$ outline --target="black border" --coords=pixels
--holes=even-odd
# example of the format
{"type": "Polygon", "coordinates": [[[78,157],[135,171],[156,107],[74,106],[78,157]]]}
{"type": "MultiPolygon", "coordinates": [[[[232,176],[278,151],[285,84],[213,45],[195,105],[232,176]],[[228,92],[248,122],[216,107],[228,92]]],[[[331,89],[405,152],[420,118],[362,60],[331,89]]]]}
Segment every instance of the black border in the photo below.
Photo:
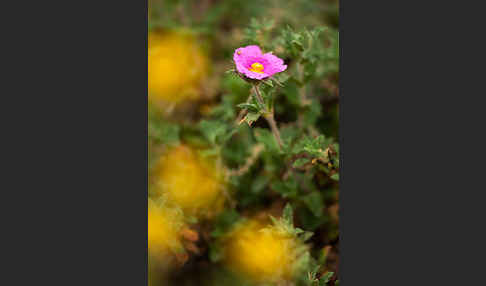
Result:
{"type": "Polygon", "coordinates": [[[148,171],[147,38],[148,28],[147,1],[89,1],[63,3],[21,3],[17,9],[4,9],[15,18],[8,20],[13,38],[4,40],[14,48],[6,54],[14,62],[7,69],[11,75],[19,75],[18,81],[4,80],[14,88],[5,93],[15,104],[1,106],[10,111],[12,134],[4,133],[5,138],[12,138],[14,144],[6,149],[12,156],[11,161],[3,160],[9,170],[4,176],[9,186],[2,187],[12,199],[2,199],[2,205],[12,207],[3,215],[12,223],[2,231],[11,241],[2,255],[10,267],[5,278],[13,279],[0,285],[38,285],[148,285],[147,223],[148,171]],[[23,11],[20,16],[14,11],[23,11]]]}

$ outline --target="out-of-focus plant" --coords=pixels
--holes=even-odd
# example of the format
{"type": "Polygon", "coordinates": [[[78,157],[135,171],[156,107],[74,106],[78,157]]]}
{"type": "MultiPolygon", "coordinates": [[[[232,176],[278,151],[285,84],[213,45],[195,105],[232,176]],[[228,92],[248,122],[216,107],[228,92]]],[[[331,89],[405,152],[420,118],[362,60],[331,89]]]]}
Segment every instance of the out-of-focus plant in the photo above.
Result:
{"type": "Polygon", "coordinates": [[[149,99],[154,103],[163,103],[167,106],[171,104],[176,104],[185,101],[199,98],[201,94],[201,83],[207,77],[208,69],[208,59],[192,34],[186,31],[168,31],[156,30],[150,32],[148,36],[148,89],[149,99]]]}
{"type": "Polygon", "coordinates": [[[157,256],[167,256],[168,252],[173,251],[179,251],[181,247],[179,234],[179,230],[183,227],[182,214],[176,210],[165,207],[161,207],[151,200],[149,200],[148,207],[148,247],[151,254],[157,256]]]}
{"type": "Polygon", "coordinates": [[[309,261],[308,247],[304,243],[313,233],[307,233],[300,229],[293,226],[293,220],[290,205],[284,211],[284,217],[278,220],[273,218],[273,224],[267,225],[256,219],[241,222],[231,231],[227,235],[224,239],[224,262],[233,270],[240,274],[247,276],[253,281],[281,283],[285,281],[293,281],[293,279],[307,269],[309,261]]]}
{"type": "Polygon", "coordinates": [[[215,162],[203,157],[193,148],[186,145],[179,145],[179,146],[169,149],[159,160],[155,169],[153,178],[154,186],[151,190],[154,196],[164,198],[168,204],[172,204],[182,209],[186,215],[196,217],[209,217],[217,213],[222,210],[225,198],[223,191],[223,187],[222,174],[215,162]]]}
{"type": "Polygon", "coordinates": [[[168,206],[163,199],[153,200],[149,198],[148,203],[148,231],[147,235],[148,241],[149,263],[149,281],[151,284],[153,280],[159,280],[164,279],[168,271],[174,268],[175,266],[184,264],[188,258],[188,252],[198,253],[199,250],[195,243],[200,239],[196,231],[190,229],[184,219],[184,215],[180,209],[168,206]],[[153,277],[159,277],[156,279],[153,277]]]}

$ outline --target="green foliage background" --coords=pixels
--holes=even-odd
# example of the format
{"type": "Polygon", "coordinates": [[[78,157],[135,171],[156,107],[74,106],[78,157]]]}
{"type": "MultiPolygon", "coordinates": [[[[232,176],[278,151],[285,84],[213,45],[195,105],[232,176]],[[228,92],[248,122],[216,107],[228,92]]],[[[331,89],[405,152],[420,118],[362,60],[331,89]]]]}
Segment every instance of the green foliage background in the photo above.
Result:
{"type": "Polygon", "coordinates": [[[149,29],[188,29],[202,40],[210,54],[212,87],[210,100],[194,102],[194,106],[209,105],[210,112],[202,112],[197,108],[183,116],[168,116],[149,104],[149,173],[161,146],[172,146],[184,142],[204,148],[204,156],[219,155],[224,167],[231,172],[228,187],[231,198],[222,214],[209,222],[193,222],[209,224],[204,228],[210,238],[199,242],[202,253],[171,274],[172,285],[225,285],[243,283],[236,280],[219,263],[220,257],[218,239],[243,217],[266,210],[281,213],[287,203],[293,208],[293,219],[286,217],[298,228],[314,234],[307,240],[311,247],[302,277],[295,281],[295,285],[337,285],[339,250],[338,208],[339,180],[339,146],[338,142],[339,102],[339,32],[338,1],[295,0],[201,1],[149,0],[149,29]],[[233,67],[232,56],[235,49],[250,44],[257,44],[266,52],[270,51],[284,59],[289,69],[260,85],[266,107],[274,107],[276,120],[282,136],[283,148],[279,147],[266,121],[260,116],[264,108],[252,97],[247,103],[252,85],[230,71],[233,67]],[[247,123],[237,124],[237,118],[242,109],[247,123]]]}

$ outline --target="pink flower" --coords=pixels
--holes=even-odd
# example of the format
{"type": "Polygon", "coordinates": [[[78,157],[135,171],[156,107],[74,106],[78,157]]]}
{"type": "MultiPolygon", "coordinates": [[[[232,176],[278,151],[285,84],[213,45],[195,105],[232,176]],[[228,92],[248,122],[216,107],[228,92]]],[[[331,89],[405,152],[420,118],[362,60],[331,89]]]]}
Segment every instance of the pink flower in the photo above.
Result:
{"type": "Polygon", "coordinates": [[[284,65],[284,61],[271,53],[272,52],[263,54],[258,46],[254,45],[250,45],[248,46],[239,48],[235,50],[233,58],[238,72],[243,74],[248,78],[260,80],[271,76],[279,72],[285,71],[288,65],[284,65]]]}

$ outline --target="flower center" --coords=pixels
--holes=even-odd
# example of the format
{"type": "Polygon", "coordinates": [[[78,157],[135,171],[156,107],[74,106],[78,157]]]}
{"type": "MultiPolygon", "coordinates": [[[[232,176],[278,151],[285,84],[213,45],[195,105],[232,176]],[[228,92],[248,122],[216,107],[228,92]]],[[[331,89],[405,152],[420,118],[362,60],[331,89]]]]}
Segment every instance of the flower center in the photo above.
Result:
{"type": "Polygon", "coordinates": [[[257,62],[256,62],[252,64],[250,69],[248,70],[258,73],[263,73],[262,71],[264,68],[265,67],[261,64],[257,62]]]}

